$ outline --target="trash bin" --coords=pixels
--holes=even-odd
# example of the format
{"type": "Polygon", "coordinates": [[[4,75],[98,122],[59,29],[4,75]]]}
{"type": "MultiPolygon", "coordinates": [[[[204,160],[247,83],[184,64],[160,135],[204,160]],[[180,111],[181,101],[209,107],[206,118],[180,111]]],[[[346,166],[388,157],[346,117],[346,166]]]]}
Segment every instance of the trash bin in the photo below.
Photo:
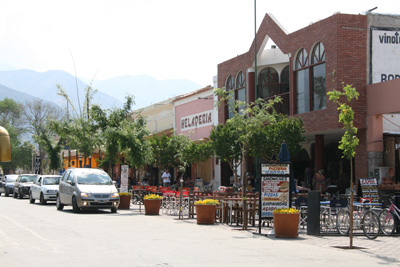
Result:
{"type": "Polygon", "coordinates": [[[308,201],[307,228],[307,234],[310,235],[320,235],[320,191],[309,191],[308,194],[308,198],[307,203],[308,201]]]}

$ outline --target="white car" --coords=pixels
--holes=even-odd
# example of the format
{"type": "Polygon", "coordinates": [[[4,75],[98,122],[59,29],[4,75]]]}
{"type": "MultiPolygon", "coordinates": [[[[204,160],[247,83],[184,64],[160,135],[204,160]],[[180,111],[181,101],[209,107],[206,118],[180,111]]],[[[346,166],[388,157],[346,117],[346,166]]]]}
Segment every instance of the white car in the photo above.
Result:
{"type": "Polygon", "coordinates": [[[61,177],[60,175],[39,175],[34,181],[30,188],[29,199],[30,203],[34,203],[37,198],[39,200],[41,204],[46,204],[47,201],[56,201],[59,184],[61,177]]]}

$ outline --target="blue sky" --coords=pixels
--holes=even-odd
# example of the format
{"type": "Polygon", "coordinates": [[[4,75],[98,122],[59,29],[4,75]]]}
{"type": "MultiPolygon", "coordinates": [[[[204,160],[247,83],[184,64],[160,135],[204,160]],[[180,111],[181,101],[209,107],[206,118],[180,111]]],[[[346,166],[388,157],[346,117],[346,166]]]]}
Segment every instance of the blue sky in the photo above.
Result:
{"type": "MultiPolygon", "coordinates": [[[[254,0],[94,0],[34,0],[0,0],[0,69],[32,69],[37,71],[62,70],[74,74],[74,62],[77,75],[89,79],[104,79],[124,75],[140,75],[144,74],[160,79],[188,79],[205,86],[212,83],[212,77],[217,74],[217,64],[248,51],[254,37],[254,0]]],[[[376,13],[400,14],[400,4],[396,1],[265,1],[257,0],[257,27],[266,13],[271,13],[288,32],[292,32],[331,15],[336,12],[358,14],[377,6],[376,13]]]]}

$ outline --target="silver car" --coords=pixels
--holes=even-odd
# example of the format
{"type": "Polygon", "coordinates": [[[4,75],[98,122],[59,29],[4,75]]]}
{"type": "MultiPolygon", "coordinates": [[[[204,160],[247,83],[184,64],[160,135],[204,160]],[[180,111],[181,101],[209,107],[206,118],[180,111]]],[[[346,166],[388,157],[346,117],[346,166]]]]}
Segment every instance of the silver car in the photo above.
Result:
{"type": "Polygon", "coordinates": [[[111,209],[111,212],[115,213],[120,202],[118,191],[108,174],[104,171],[100,169],[90,168],[69,168],[63,175],[59,185],[59,190],[57,194],[56,205],[58,210],[62,210],[65,205],[72,205],[73,212],[78,213],[82,209],[111,209]]]}
{"type": "Polygon", "coordinates": [[[9,196],[9,194],[13,194],[14,181],[15,183],[16,179],[17,181],[18,175],[5,175],[3,184],[4,186],[4,192],[5,196],[9,196]]]}
{"type": "Polygon", "coordinates": [[[61,177],[60,175],[39,175],[34,181],[30,188],[29,199],[30,203],[34,203],[36,199],[40,201],[41,204],[46,204],[47,201],[56,201],[56,200],[59,184],[61,177]]]}

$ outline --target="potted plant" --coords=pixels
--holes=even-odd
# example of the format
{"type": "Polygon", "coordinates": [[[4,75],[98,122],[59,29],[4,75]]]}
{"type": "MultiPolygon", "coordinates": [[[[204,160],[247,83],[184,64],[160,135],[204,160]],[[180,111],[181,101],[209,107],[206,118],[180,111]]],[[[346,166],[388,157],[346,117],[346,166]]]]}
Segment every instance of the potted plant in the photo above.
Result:
{"type": "Polygon", "coordinates": [[[277,237],[290,238],[294,238],[298,236],[298,228],[299,222],[300,210],[293,208],[285,208],[283,209],[277,209],[273,211],[273,219],[275,235],[277,237]]]}
{"type": "Polygon", "coordinates": [[[205,200],[200,200],[195,202],[194,204],[196,208],[197,224],[214,224],[215,220],[216,206],[220,204],[217,200],[213,199],[203,199],[205,200]]]}
{"type": "Polygon", "coordinates": [[[119,209],[130,209],[130,203],[132,195],[131,193],[125,192],[121,192],[120,194],[119,192],[120,202],[118,208],[119,209]]]}
{"type": "Polygon", "coordinates": [[[154,194],[149,194],[145,196],[144,195],[145,214],[146,215],[159,215],[159,212],[161,204],[162,196],[161,196],[154,194]]]}

